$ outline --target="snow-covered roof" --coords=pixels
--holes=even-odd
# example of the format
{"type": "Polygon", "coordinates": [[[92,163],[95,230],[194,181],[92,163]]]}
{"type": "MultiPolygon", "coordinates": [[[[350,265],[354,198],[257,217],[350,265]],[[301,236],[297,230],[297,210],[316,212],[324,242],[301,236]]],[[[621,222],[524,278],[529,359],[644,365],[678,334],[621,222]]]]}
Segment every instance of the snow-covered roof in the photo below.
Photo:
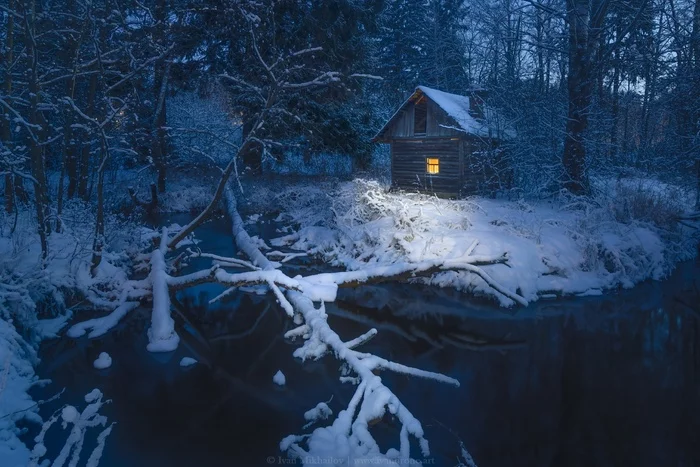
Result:
{"type": "MultiPolygon", "coordinates": [[[[386,129],[402,111],[408,103],[415,99],[416,93],[420,92],[426,96],[442,109],[456,123],[456,127],[450,127],[474,136],[501,139],[508,139],[516,137],[515,131],[493,108],[483,105],[483,118],[474,117],[470,112],[470,97],[449,93],[424,86],[418,86],[412,96],[404,102],[398,110],[377,134],[376,139],[380,137],[386,129]]],[[[481,91],[484,89],[476,89],[473,91],[481,91]]]]}

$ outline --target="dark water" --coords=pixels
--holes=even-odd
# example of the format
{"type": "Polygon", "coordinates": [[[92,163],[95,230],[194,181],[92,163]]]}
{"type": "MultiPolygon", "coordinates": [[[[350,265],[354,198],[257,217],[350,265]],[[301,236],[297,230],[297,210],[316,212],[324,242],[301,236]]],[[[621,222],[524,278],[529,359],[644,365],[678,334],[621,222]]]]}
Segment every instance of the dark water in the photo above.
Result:
{"type": "MultiPolygon", "coordinates": [[[[539,303],[513,312],[475,303],[453,291],[402,285],[389,285],[340,291],[337,303],[327,305],[331,324],[345,340],[376,326],[380,334],[362,349],[409,365],[444,373],[462,381],[460,389],[391,373],[382,375],[387,384],[422,422],[431,445],[433,465],[455,465],[461,438],[479,466],[700,466],[700,269],[697,263],[685,263],[668,280],[601,297],[539,303]]],[[[132,314],[108,335],[98,339],[61,339],[44,344],[38,375],[54,380],[39,396],[67,388],[62,401],[82,406],[81,397],[96,386],[113,401],[102,412],[117,423],[108,441],[101,466],[202,466],[267,465],[280,463],[278,442],[289,433],[302,434],[303,412],[328,399],[335,414],[346,406],[354,388],[338,383],[338,362],[329,355],[317,362],[300,363],[291,356],[298,343],[286,342],[282,336],[292,325],[270,297],[238,292],[208,308],[205,303],[223,289],[217,286],[201,286],[178,297],[180,346],[174,354],[153,354],[146,351],[149,316],[146,309],[132,314]],[[91,364],[101,351],[109,352],[115,362],[108,370],[96,371],[91,364]],[[287,386],[279,388],[271,380],[278,368],[287,376],[287,386]],[[198,358],[200,364],[186,369],[178,367],[182,356],[198,358]]],[[[208,251],[228,256],[234,253],[226,221],[211,222],[200,234],[208,251]]],[[[399,444],[396,426],[382,421],[373,430],[383,449],[399,444]]],[[[46,404],[41,413],[49,415],[56,405],[46,404]]],[[[262,235],[273,235],[274,228],[266,224],[262,235]]]]}

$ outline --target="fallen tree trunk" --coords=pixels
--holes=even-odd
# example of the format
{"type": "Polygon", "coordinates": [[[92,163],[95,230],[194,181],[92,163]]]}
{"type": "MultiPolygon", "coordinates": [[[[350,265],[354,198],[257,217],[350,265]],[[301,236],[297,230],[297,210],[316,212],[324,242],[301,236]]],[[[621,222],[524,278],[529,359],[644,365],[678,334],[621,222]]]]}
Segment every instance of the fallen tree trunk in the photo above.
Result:
{"type": "Polygon", "coordinates": [[[179,337],[174,328],[174,321],[171,316],[171,306],[168,281],[170,276],[167,274],[165,256],[167,249],[168,230],[164,227],[159,247],[153,251],[151,258],[151,271],[149,277],[152,288],[153,305],[151,317],[151,326],[148,331],[149,342],[147,349],[151,352],[167,352],[175,350],[179,343],[179,337]]]}
{"type": "MultiPolygon", "coordinates": [[[[410,461],[411,449],[409,435],[413,435],[418,441],[422,455],[426,457],[431,454],[421,424],[374,372],[383,369],[431,379],[458,386],[459,382],[449,376],[408,367],[365,353],[357,352],[354,348],[371,339],[376,333],[375,328],[345,343],[329,326],[323,303],[316,309],[308,291],[314,287],[365,282],[373,277],[387,278],[434,269],[436,264],[381,267],[370,272],[363,271],[323,274],[296,279],[302,284],[302,291],[288,290],[285,295],[271,286],[281,307],[301,325],[284,336],[289,338],[302,337],[306,342],[293,353],[303,360],[310,358],[317,359],[329,352],[346,364],[357,377],[341,376],[341,381],[352,382],[358,386],[346,409],[340,412],[334,422],[329,426],[315,429],[310,435],[291,435],[280,441],[280,448],[291,456],[303,459],[313,455],[330,462],[341,454],[352,463],[357,458],[410,461]],[[401,425],[399,450],[391,449],[383,454],[368,428],[382,418],[387,411],[395,416],[401,425]],[[306,443],[307,449],[301,447],[302,442],[306,443]]],[[[233,235],[240,250],[246,253],[255,265],[267,270],[274,268],[274,264],[264,257],[247,233],[236,209],[235,199],[232,193],[227,193],[228,210],[234,220],[233,235]]],[[[468,263],[461,266],[475,267],[468,263]]]]}
{"type": "MultiPolygon", "coordinates": [[[[422,454],[426,457],[431,453],[421,424],[376,374],[381,371],[391,371],[459,386],[459,382],[449,376],[406,366],[356,349],[378,334],[375,328],[344,342],[329,324],[324,303],[334,301],[339,287],[353,287],[366,284],[426,277],[445,271],[465,271],[476,275],[497,292],[522,305],[528,305],[523,297],[498,283],[479,266],[490,264],[508,264],[507,254],[492,257],[472,255],[477,243],[471,244],[463,257],[455,259],[376,265],[359,270],[290,277],[279,269],[281,264],[268,259],[249,235],[238,211],[234,191],[224,184],[218,191],[224,195],[232,225],[232,235],[238,248],[250,261],[187,250],[190,257],[206,257],[215,262],[210,268],[179,276],[170,276],[166,256],[169,248],[174,247],[203,221],[207,210],[170,239],[167,228],[162,229],[159,245],[150,253],[148,278],[140,281],[125,281],[119,294],[87,292],[93,303],[113,309],[107,316],[76,324],[69,331],[69,335],[78,336],[90,331],[89,337],[101,336],[129,312],[145,300],[152,299],[152,311],[148,350],[154,352],[175,351],[180,340],[171,313],[171,293],[203,283],[218,283],[228,287],[213,302],[243,287],[264,287],[272,292],[280,306],[300,326],[284,334],[288,339],[302,338],[305,342],[294,351],[294,356],[303,360],[320,358],[329,354],[343,362],[341,381],[357,385],[355,394],[348,405],[329,426],[318,428],[310,434],[289,436],[280,442],[280,448],[293,456],[331,456],[337,453],[348,453],[348,459],[364,458],[411,461],[410,434],[417,440],[422,454]],[[368,430],[388,413],[392,414],[400,424],[399,448],[383,452],[368,430]],[[224,267],[243,268],[243,272],[227,272],[224,267]]],[[[182,254],[175,259],[178,264],[183,258],[182,254]]]]}
{"type": "Polygon", "coordinates": [[[506,254],[494,258],[469,256],[459,260],[433,260],[416,263],[404,263],[369,267],[365,269],[354,271],[330,273],[325,273],[304,277],[306,281],[319,284],[334,284],[340,287],[354,287],[364,284],[374,284],[392,281],[398,281],[418,277],[430,277],[436,273],[448,271],[466,271],[478,275],[491,287],[498,292],[523,306],[527,306],[528,302],[524,297],[507,289],[496,281],[488,273],[475,265],[501,264],[508,260],[506,254]]]}

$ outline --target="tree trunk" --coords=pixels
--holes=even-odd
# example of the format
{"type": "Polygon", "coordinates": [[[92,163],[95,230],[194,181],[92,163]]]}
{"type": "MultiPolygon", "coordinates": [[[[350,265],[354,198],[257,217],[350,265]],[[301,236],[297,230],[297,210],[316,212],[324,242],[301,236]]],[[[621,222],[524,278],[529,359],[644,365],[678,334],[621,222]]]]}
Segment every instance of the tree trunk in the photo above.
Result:
{"type": "MultiPolygon", "coordinates": [[[[66,109],[66,124],[64,132],[64,163],[66,174],[68,178],[67,197],[71,199],[75,196],[77,191],[79,178],[78,173],[78,157],[75,144],[73,131],[70,127],[70,125],[73,121],[72,114],[72,110],[66,109]]],[[[74,94],[75,82],[75,77],[73,77],[69,86],[74,94]]]]}
{"type": "Polygon", "coordinates": [[[589,192],[589,183],[587,171],[586,151],[584,140],[587,128],[595,78],[594,61],[596,54],[596,47],[600,46],[603,32],[603,24],[611,0],[567,0],[567,19],[569,27],[569,70],[567,83],[568,87],[568,114],[562,161],[565,171],[563,186],[572,193],[583,194],[589,192]]]}
{"type": "Polygon", "coordinates": [[[592,80],[590,69],[588,27],[590,20],[590,14],[588,2],[584,0],[567,0],[567,5],[569,28],[569,62],[568,85],[568,115],[564,145],[563,164],[565,171],[564,187],[573,193],[580,194],[588,191],[588,183],[586,171],[586,154],[584,142],[584,136],[587,128],[589,107],[591,103],[592,80]]]}
{"type": "MultiPolygon", "coordinates": [[[[258,175],[262,173],[262,148],[260,144],[256,143],[247,144],[247,149],[241,153],[241,159],[245,168],[251,171],[252,174],[258,175]]],[[[242,131],[242,135],[244,139],[248,137],[257,121],[257,117],[244,119],[242,131]]]]}
{"type": "MultiPolygon", "coordinates": [[[[73,117],[73,109],[66,103],[64,111],[64,129],[63,162],[61,166],[61,171],[57,199],[57,210],[56,231],[61,231],[61,224],[60,217],[62,213],[63,205],[64,178],[67,172],[69,178],[68,197],[72,198],[75,192],[77,179],[76,164],[76,155],[73,131],[72,129],[73,117]]],[[[72,100],[74,97],[75,91],[79,49],[80,45],[78,41],[74,41],[72,45],[70,54],[73,58],[73,74],[67,85],[67,96],[72,100]]]]}
{"type": "MultiPolygon", "coordinates": [[[[87,141],[83,141],[83,145],[81,150],[80,163],[80,168],[78,182],[78,194],[82,199],[87,201],[89,198],[88,186],[89,176],[89,168],[91,149],[91,136],[88,134],[86,135],[87,141]]],[[[95,108],[95,103],[98,80],[97,75],[91,75],[89,83],[87,102],[87,115],[91,117],[94,116],[95,108]]]]}
{"type": "MultiPolygon", "coordinates": [[[[610,141],[609,157],[613,158],[618,155],[618,127],[619,105],[620,72],[619,59],[619,49],[614,51],[615,58],[612,88],[611,118],[610,141]]],[[[620,32],[618,27],[618,36],[620,32]]]]}
{"type": "Polygon", "coordinates": [[[26,52],[31,62],[27,72],[29,96],[29,122],[32,127],[32,133],[28,138],[31,170],[34,181],[35,201],[39,234],[43,260],[48,257],[48,248],[47,237],[50,231],[48,223],[48,207],[47,184],[45,172],[44,150],[41,142],[45,126],[44,120],[38,108],[40,92],[38,73],[38,53],[34,39],[34,29],[36,13],[34,0],[30,0],[27,4],[24,12],[26,39],[26,52]]]}
{"type": "Polygon", "coordinates": [[[100,129],[101,133],[101,161],[97,175],[97,185],[96,189],[97,197],[97,207],[96,220],[95,237],[93,243],[93,248],[91,264],[91,273],[94,277],[101,262],[104,245],[104,174],[107,162],[109,157],[109,153],[106,136],[103,129],[100,129]]]}
{"type": "Polygon", "coordinates": [[[696,0],[694,7],[693,16],[693,27],[691,43],[694,55],[695,55],[695,62],[696,68],[700,68],[700,0],[696,0]]]}
{"type": "Polygon", "coordinates": [[[695,161],[696,181],[696,199],[695,208],[696,210],[700,210],[700,159],[696,159],[695,161]]]}
{"type": "MultiPolygon", "coordinates": [[[[167,85],[167,72],[162,72],[156,71],[156,82],[160,82],[160,91],[157,95],[157,105],[155,111],[152,135],[152,156],[157,172],[157,185],[159,193],[164,193],[166,189],[167,164],[166,160],[167,152],[166,136],[165,132],[166,120],[166,101],[165,96],[167,85]]],[[[169,65],[164,67],[165,70],[169,70],[169,65]]],[[[156,65],[156,69],[160,68],[156,65]]]]}
{"type": "MultiPolygon", "coordinates": [[[[12,83],[11,64],[13,60],[14,18],[13,14],[8,14],[8,19],[6,35],[5,53],[0,55],[5,64],[5,73],[3,83],[3,88],[6,96],[10,97],[12,90],[12,83]]],[[[0,142],[9,148],[11,138],[11,125],[8,112],[4,108],[0,112],[0,142]]],[[[5,206],[6,212],[11,213],[14,208],[14,186],[12,173],[5,174],[5,206]]],[[[12,13],[14,6],[14,0],[9,0],[8,8],[12,13]]]]}
{"type": "MultiPolygon", "coordinates": [[[[694,7],[693,20],[693,29],[692,40],[693,52],[695,56],[695,65],[694,76],[695,86],[693,86],[695,95],[693,96],[695,113],[694,117],[694,131],[693,135],[697,145],[699,136],[700,128],[698,105],[700,105],[700,91],[697,89],[700,84],[700,0],[696,0],[694,7]]],[[[700,156],[696,154],[696,158],[695,162],[697,182],[697,192],[696,207],[700,210],[700,156]]]]}
{"type": "MultiPolygon", "coordinates": [[[[152,132],[151,152],[153,161],[157,172],[157,185],[159,193],[163,193],[166,191],[167,155],[167,145],[165,127],[167,122],[166,111],[166,100],[168,80],[170,69],[170,62],[167,61],[166,57],[163,57],[156,61],[154,68],[154,84],[155,102],[152,132]]],[[[154,33],[154,41],[159,45],[163,46],[165,38],[166,8],[166,0],[158,0],[154,8],[155,18],[157,22],[154,33]]]]}

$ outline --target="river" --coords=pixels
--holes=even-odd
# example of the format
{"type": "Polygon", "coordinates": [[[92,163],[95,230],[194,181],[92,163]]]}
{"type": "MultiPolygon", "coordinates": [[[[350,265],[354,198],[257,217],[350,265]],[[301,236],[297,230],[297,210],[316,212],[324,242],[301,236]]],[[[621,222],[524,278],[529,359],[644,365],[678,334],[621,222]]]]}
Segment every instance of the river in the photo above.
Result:
{"type": "MultiPolygon", "coordinates": [[[[433,451],[425,465],[456,465],[460,439],[480,466],[700,466],[700,279],[700,264],[682,263],[669,279],[595,297],[542,301],[523,309],[503,310],[456,292],[413,285],[381,285],[340,291],[337,302],[327,304],[330,324],[346,340],[375,327],[380,333],[361,349],[412,366],[444,373],[461,381],[461,388],[389,373],[383,374],[384,381],[422,422],[433,451]]],[[[101,466],[249,466],[280,464],[286,460],[277,445],[285,435],[303,433],[303,412],[326,400],[335,413],[346,406],[354,387],[339,383],[339,363],[329,355],[319,361],[302,363],[291,356],[298,344],[284,340],[283,333],[294,326],[269,296],[238,292],[211,306],[205,304],[224,289],[204,284],[179,295],[176,316],[181,342],[178,350],[167,355],[146,352],[149,310],[136,310],[109,334],[94,340],[62,338],[43,343],[38,375],[53,382],[35,393],[42,398],[66,388],[61,402],[84,406],[81,397],[96,386],[113,402],[101,411],[116,424],[106,446],[101,466]],[[95,370],[91,362],[105,350],[115,362],[108,370],[95,370]],[[287,384],[280,388],[271,381],[278,369],[286,375],[287,384]],[[184,369],[179,366],[181,357],[194,357],[200,363],[184,369]]],[[[221,218],[207,224],[197,233],[206,251],[222,255],[234,255],[228,223],[221,218]]],[[[383,449],[399,444],[396,425],[383,420],[372,429],[383,449]]],[[[273,224],[263,224],[261,235],[273,236],[273,224]]],[[[49,416],[57,405],[47,403],[40,412],[49,416]]],[[[46,446],[55,448],[58,439],[49,439],[46,446]]],[[[194,261],[190,268],[205,265],[194,261]]]]}

